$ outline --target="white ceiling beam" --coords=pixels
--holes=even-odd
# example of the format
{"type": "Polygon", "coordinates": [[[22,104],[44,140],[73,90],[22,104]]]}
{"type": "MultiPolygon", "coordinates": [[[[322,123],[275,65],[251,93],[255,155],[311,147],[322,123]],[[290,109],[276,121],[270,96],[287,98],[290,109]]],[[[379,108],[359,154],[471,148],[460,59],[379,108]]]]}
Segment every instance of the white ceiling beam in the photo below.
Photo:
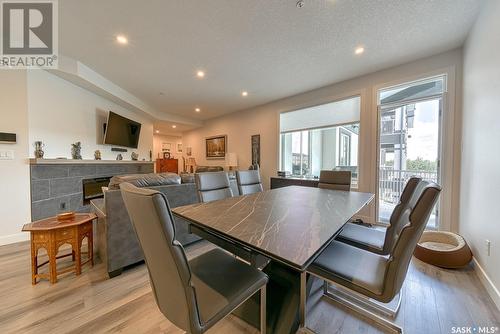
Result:
{"type": "Polygon", "coordinates": [[[191,118],[173,114],[157,111],[143,101],[124,89],[107,79],[84,64],[71,58],[59,54],[59,68],[47,71],[70,82],[114,102],[123,107],[143,115],[154,121],[160,121],[173,122],[186,125],[192,127],[199,127],[203,125],[203,121],[198,120],[191,118]]]}

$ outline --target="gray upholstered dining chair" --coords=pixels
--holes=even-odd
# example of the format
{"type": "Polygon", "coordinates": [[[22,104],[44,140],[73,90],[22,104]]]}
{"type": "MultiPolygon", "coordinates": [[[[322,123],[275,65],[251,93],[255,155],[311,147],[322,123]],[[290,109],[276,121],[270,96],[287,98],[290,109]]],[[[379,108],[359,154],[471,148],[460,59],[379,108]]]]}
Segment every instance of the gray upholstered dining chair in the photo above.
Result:
{"type": "MultiPolygon", "coordinates": [[[[226,198],[233,197],[233,193],[230,187],[229,178],[227,172],[210,172],[206,173],[195,173],[195,180],[198,191],[198,196],[200,201],[205,203],[217,200],[221,200],[226,198]]],[[[213,235],[195,227],[190,227],[191,231],[212,243],[232,253],[236,256],[250,263],[256,268],[260,268],[268,262],[267,258],[261,255],[238,246],[228,240],[213,235]]]]}
{"type": "Polygon", "coordinates": [[[409,205],[415,205],[419,193],[427,183],[421,183],[422,179],[417,177],[411,177],[407,182],[400,197],[399,203],[395,207],[392,213],[389,221],[390,225],[385,229],[374,228],[357,224],[350,222],[346,224],[336,239],[354,246],[365,249],[378,254],[389,254],[398,236],[403,228],[404,221],[400,220],[399,218],[409,205]]]}
{"type": "MultiPolygon", "coordinates": [[[[408,205],[400,215],[398,224],[403,227],[389,255],[376,254],[335,240],[325,248],[301,276],[301,326],[305,326],[306,320],[306,275],[307,273],[324,280],[324,294],[346,306],[389,328],[398,332],[402,332],[401,328],[392,321],[372,312],[352,301],[341,297],[328,291],[328,283],[342,287],[360,295],[384,303],[389,303],[400,292],[406,276],[413,252],[425,228],[427,222],[442,188],[437,184],[426,181],[421,181],[422,186],[415,193],[417,200],[412,204],[408,205]]],[[[390,315],[395,316],[399,307],[399,302],[395,311],[390,315]]],[[[367,303],[366,306],[374,306],[367,303]]]]}
{"type": "Polygon", "coordinates": [[[239,191],[240,195],[245,195],[264,191],[263,188],[259,171],[258,169],[256,170],[252,170],[236,171],[236,177],[239,191]]]}
{"type": "Polygon", "coordinates": [[[149,274],[151,286],[159,309],[173,324],[189,333],[203,333],[230,313],[254,294],[260,291],[260,301],[261,305],[260,318],[261,334],[266,332],[266,286],[268,279],[267,275],[236,259],[220,249],[212,250],[188,261],[182,245],[176,239],[172,215],[165,195],[157,191],[136,187],[127,182],[120,185],[124,202],[143,251],[149,274]]]}
{"type": "Polygon", "coordinates": [[[208,172],[204,173],[195,173],[195,180],[198,192],[198,197],[201,202],[208,202],[216,200],[225,199],[223,198],[233,197],[233,193],[230,187],[230,183],[229,178],[227,172],[208,172]]]}
{"type": "Polygon", "coordinates": [[[320,173],[318,188],[349,191],[351,186],[351,171],[341,171],[321,170],[320,173]]]}

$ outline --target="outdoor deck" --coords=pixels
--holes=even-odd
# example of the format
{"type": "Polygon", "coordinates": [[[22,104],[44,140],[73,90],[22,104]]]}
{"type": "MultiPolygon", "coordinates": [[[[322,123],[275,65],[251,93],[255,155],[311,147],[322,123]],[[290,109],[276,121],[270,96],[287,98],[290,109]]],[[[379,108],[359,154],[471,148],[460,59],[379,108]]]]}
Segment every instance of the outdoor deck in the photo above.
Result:
{"type": "MultiPolygon", "coordinates": [[[[422,179],[438,183],[438,173],[430,171],[395,170],[387,168],[379,168],[379,221],[388,223],[393,210],[399,201],[399,199],[408,179],[414,176],[421,177],[422,179]]],[[[428,226],[430,228],[437,228],[438,216],[437,205],[429,219],[428,226]]]]}

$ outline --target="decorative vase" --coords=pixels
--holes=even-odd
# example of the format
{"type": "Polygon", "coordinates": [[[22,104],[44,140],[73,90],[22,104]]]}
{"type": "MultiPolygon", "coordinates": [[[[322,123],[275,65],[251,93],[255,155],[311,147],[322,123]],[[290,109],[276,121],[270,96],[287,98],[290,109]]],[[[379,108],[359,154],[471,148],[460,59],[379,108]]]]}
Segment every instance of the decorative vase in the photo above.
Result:
{"type": "Polygon", "coordinates": [[[80,160],[82,159],[81,152],[81,142],[77,142],[73,144],[72,145],[71,143],[72,147],[71,151],[72,159],[78,160],[80,160]]]}
{"type": "Polygon", "coordinates": [[[34,144],[35,151],[34,152],[35,158],[41,159],[44,157],[44,153],[43,149],[44,145],[42,141],[35,141],[34,144]]]}

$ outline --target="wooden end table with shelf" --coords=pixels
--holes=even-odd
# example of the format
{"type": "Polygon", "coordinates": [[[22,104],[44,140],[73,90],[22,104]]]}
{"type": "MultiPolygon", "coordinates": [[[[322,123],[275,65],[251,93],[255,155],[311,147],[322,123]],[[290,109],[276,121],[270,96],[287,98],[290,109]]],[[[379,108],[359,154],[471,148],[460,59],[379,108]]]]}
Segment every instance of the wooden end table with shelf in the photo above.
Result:
{"type": "Polygon", "coordinates": [[[87,263],[94,265],[93,250],[93,221],[98,217],[93,213],[77,213],[71,219],[59,220],[55,216],[24,225],[22,231],[30,232],[31,238],[32,285],[37,284],[37,278],[47,278],[52,284],[57,282],[57,275],[73,271],[79,276],[81,273],[81,267],[87,263]],[[71,256],[75,264],[58,272],[56,265],[57,259],[61,258],[71,256]],[[81,251],[82,241],[87,236],[88,244],[88,257],[86,261],[82,263],[81,258],[82,253],[81,251]],[[38,265],[38,251],[42,248],[46,249],[49,260],[38,265]],[[68,254],[57,256],[58,250],[64,244],[69,244],[72,248],[72,252],[68,254]],[[49,274],[38,273],[38,269],[48,263],[49,265],[49,274]]]}

